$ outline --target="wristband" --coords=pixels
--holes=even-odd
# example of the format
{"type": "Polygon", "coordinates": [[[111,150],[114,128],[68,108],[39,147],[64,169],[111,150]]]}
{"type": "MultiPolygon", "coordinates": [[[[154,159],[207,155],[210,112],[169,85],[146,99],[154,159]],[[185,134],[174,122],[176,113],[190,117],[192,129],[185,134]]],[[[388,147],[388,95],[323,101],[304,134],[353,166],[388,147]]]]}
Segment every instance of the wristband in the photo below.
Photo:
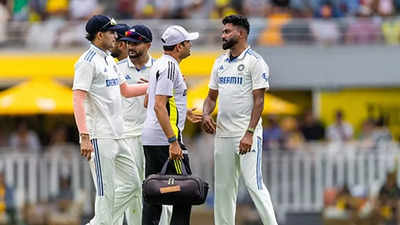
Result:
{"type": "Polygon", "coordinates": [[[176,136],[175,136],[168,138],[168,143],[171,143],[169,144],[176,142],[174,141],[178,141],[177,140],[176,136]]]}
{"type": "Polygon", "coordinates": [[[254,134],[255,129],[253,128],[248,128],[247,131],[248,132],[252,134],[254,134]]]}

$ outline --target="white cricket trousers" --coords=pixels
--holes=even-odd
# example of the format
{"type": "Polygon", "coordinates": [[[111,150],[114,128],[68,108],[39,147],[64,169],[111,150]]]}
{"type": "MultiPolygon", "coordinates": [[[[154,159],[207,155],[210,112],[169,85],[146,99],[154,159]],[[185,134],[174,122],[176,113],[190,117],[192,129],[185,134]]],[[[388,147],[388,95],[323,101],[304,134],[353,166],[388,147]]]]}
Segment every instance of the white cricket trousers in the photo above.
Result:
{"type": "Polygon", "coordinates": [[[215,225],[235,225],[235,220],[236,204],[238,189],[238,181],[241,174],[248,191],[255,205],[261,219],[264,225],[277,225],[277,223],[272,204],[269,192],[264,184],[262,177],[262,129],[257,129],[254,135],[251,151],[243,155],[239,155],[239,144],[242,137],[215,137],[215,150],[214,154],[215,166],[215,196],[214,215],[215,225]]]}
{"type": "MultiPolygon", "coordinates": [[[[133,136],[124,139],[131,153],[132,159],[135,163],[137,168],[137,173],[140,180],[141,185],[145,177],[145,159],[144,152],[141,140],[141,136],[133,136]]],[[[126,220],[128,225],[142,225],[142,217],[143,201],[142,197],[141,188],[140,189],[140,193],[136,196],[132,196],[127,204],[127,208],[125,214],[126,220]]],[[[169,225],[169,222],[172,216],[172,206],[163,206],[163,209],[160,220],[159,225],[169,225]]],[[[95,169],[94,158],[94,154],[92,159],[89,163],[91,171],[93,176],[93,180],[95,184],[97,183],[97,179],[95,169]]],[[[124,216],[123,214],[119,217],[113,219],[113,225],[122,225],[124,216]]],[[[119,192],[121,188],[125,185],[117,180],[116,183],[116,191],[119,192]]],[[[118,208],[118,202],[114,205],[118,208]]],[[[97,191],[97,186],[96,184],[96,189],[97,191]]]]}
{"type": "Polygon", "coordinates": [[[94,218],[90,221],[89,225],[110,225],[115,223],[123,214],[127,208],[130,201],[141,196],[141,182],[139,175],[134,157],[129,149],[127,141],[123,139],[92,139],[94,150],[93,160],[90,161],[93,178],[96,188],[95,211],[94,218]]]}

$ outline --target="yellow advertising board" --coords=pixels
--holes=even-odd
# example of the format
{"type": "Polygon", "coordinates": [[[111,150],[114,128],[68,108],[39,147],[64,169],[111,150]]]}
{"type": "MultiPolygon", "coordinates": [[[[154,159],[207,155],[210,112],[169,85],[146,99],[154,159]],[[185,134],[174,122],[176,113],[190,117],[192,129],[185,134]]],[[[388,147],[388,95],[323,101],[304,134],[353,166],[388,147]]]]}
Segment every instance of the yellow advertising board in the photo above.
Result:
{"type": "Polygon", "coordinates": [[[395,139],[399,141],[400,133],[400,88],[387,88],[383,89],[371,88],[367,88],[363,89],[343,89],[336,91],[325,91],[321,92],[319,98],[321,119],[327,124],[332,124],[336,110],[340,109],[344,112],[345,118],[350,123],[358,130],[360,129],[363,122],[368,118],[377,118],[382,115],[388,117],[388,125],[395,139]]]}
{"type": "MultiPolygon", "coordinates": [[[[0,79],[19,79],[43,77],[72,79],[74,74],[74,65],[80,56],[81,53],[64,53],[60,54],[38,53],[2,53],[0,56],[0,79]]],[[[192,56],[183,61],[180,66],[183,74],[186,76],[209,76],[214,61],[222,52],[196,52],[192,53],[192,56]]],[[[156,58],[160,57],[161,53],[159,52],[153,52],[152,56],[156,58]]]]}

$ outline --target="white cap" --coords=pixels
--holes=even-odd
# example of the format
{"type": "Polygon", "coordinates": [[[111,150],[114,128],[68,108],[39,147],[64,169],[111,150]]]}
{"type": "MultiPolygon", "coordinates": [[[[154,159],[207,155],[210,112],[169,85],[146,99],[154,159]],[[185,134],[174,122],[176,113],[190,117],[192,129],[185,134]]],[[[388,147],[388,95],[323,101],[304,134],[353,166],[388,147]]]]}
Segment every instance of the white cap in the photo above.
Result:
{"type": "Polygon", "coordinates": [[[161,38],[163,47],[164,46],[172,46],[187,40],[195,40],[199,38],[199,33],[197,32],[189,33],[186,29],[181,26],[177,25],[173,25],[175,26],[169,26],[164,32],[161,38]]]}

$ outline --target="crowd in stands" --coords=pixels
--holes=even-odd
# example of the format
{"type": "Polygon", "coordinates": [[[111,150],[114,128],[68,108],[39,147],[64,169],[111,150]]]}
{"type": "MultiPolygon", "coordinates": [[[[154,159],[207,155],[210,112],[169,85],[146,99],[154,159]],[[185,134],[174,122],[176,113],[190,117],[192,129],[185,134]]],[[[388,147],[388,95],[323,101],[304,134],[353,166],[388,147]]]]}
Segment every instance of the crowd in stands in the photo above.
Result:
{"type": "Polygon", "coordinates": [[[333,225],[337,224],[352,225],[396,225],[400,223],[400,189],[398,185],[398,176],[396,171],[388,171],[385,180],[376,187],[371,186],[367,188],[366,187],[345,185],[340,188],[326,188],[324,195],[324,204],[323,217],[325,225],[333,225]]]}
{"type": "MultiPolygon", "coordinates": [[[[27,41],[34,45],[38,42],[51,42],[51,47],[66,44],[71,45],[75,44],[82,45],[81,35],[73,36],[83,28],[78,25],[87,20],[91,15],[102,13],[121,19],[219,19],[229,14],[240,13],[252,19],[258,19],[265,22],[252,24],[253,38],[253,43],[261,45],[274,46],[293,43],[300,44],[320,43],[324,45],[339,44],[366,44],[377,43],[400,44],[400,21],[395,17],[400,11],[400,0],[245,0],[119,0],[115,1],[93,0],[0,0],[0,45],[5,45],[7,38],[6,33],[16,33],[24,31],[26,36],[26,26],[7,27],[7,21],[29,21],[32,26],[29,31],[27,41]],[[35,29],[35,22],[45,22],[45,24],[35,29]],[[41,33],[46,33],[44,37],[38,34],[41,33]]],[[[213,32],[219,33],[217,29],[212,28],[213,32]]]]}
{"type": "Polygon", "coordinates": [[[292,117],[285,117],[279,121],[277,116],[268,116],[266,124],[263,131],[264,150],[283,150],[294,151],[304,149],[304,145],[309,142],[323,142],[325,141],[329,143],[349,143],[354,141],[360,149],[369,150],[375,149],[386,143],[393,141],[394,139],[390,131],[387,126],[387,118],[381,115],[378,119],[369,118],[363,122],[361,130],[358,135],[354,135],[354,129],[352,125],[346,122],[344,114],[340,109],[335,114],[335,119],[333,123],[326,126],[320,121],[314,117],[311,111],[305,112],[302,118],[298,120],[292,117]]]}

